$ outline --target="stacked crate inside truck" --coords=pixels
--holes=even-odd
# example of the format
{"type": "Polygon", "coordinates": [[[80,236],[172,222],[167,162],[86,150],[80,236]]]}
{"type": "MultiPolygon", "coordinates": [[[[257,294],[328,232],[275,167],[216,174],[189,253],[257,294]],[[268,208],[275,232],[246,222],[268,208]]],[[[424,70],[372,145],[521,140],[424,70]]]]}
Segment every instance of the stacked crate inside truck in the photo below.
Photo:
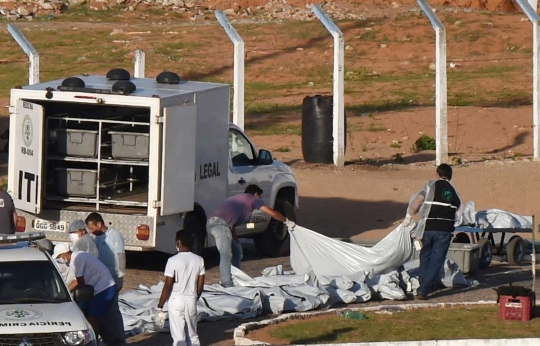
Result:
{"type": "Polygon", "coordinates": [[[96,106],[82,104],[75,108],[71,104],[69,109],[62,109],[62,104],[55,104],[51,115],[46,118],[47,133],[46,144],[46,178],[45,200],[51,206],[65,202],[78,202],[92,209],[99,209],[137,207],[147,207],[148,193],[148,172],[150,111],[142,108],[125,108],[113,106],[96,106]]]}

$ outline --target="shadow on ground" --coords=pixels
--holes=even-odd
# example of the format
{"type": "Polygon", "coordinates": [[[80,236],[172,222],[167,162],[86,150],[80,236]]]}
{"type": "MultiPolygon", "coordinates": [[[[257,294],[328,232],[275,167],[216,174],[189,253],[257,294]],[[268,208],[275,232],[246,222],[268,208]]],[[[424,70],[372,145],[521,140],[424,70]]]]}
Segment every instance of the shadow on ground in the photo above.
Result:
{"type": "MultiPolygon", "coordinates": [[[[407,204],[393,201],[371,201],[353,200],[342,198],[326,198],[300,197],[299,204],[300,208],[297,212],[297,223],[302,226],[327,236],[334,238],[348,238],[369,231],[377,229],[385,229],[395,225],[398,221],[402,219],[406,211],[407,204]]],[[[358,194],[363,193],[358,190],[358,194]]]]}

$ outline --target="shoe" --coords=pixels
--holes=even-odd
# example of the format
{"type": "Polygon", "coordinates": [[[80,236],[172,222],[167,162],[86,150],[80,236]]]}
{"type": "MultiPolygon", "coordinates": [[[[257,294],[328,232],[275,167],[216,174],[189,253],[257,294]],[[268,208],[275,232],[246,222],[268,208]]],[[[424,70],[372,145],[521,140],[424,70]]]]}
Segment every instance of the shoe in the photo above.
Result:
{"type": "Polygon", "coordinates": [[[416,299],[421,300],[427,300],[430,299],[426,296],[421,294],[417,294],[416,299]]]}

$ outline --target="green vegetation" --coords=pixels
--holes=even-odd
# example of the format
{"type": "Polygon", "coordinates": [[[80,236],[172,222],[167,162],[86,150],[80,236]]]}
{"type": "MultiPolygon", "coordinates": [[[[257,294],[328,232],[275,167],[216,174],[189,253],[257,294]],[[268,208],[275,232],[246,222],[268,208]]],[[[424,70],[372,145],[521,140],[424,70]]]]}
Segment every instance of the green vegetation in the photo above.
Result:
{"type": "Polygon", "coordinates": [[[292,150],[287,146],[283,146],[281,147],[280,147],[274,150],[276,152],[289,152],[292,150]]]}
{"type": "Polygon", "coordinates": [[[469,339],[524,338],[537,337],[540,326],[540,319],[534,319],[527,322],[505,321],[498,319],[498,307],[472,307],[470,308],[447,308],[432,310],[427,309],[389,314],[378,314],[371,312],[367,313],[368,319],[362,320],[347,319],[339,316],[332,315],[328,317],[283,324],[271,329],[270,333],[272,337],[283,341],[283,344],[303,344],[396,341],[443,340],[458,339],[469,339]],[[467,326],[462,328],[456,328],[456,326],[467,326]]]}
{"type": "Polygon", "coordinates": [[[416,150],[435,150],[436,148],[436,143],[434,138],[426,135],[421,135],[415,142],[413,149],[416,150]]]}
{"type": "Polygon", "coordinates": [[[368,128],[367,127],[367,131],[372,132],[378,132],[385,131],[388,129],[384,127],[376,124],[370,124],[368,128]]]}
{"type": "MultiPolygon", "coordinates": [[[[146,53],[146,76],[153,77],[163,70],[175,71],[184,79],[209,82],[233,83],[233,48],[224,32],[214,20],[212,12],[205,11],[206,20],[190,21],[188,14],[166,9],[154,9],[131,11],[123,6],[104,11],[91,10],[88,5],[69,5],[64,15],[35,17],[33,24],[19,23],[21,30],[40,54],[40,80],[47,81],[82,74],[103,74],[112,68],[118,67],[133,71],[133,52],[138,48],[146,53]]],[[[255,131],[259,134],[275,134],[280,128],[300,135],[299,125],[284,126],[288,116],[301,114],[303,96],[332,93],[333,72],[333,40],[319,21],[282,20],[275,22],[233,24],[246,43],[245,109],[248,131],[255,131]],[[259,122],[258,115],[269,116],[269,121],[259,122]],[[252,120],[261,129],[253,129],[252,120]]],[[[434,106],[435,71],[429,68],[433,58],[417,50],[419,42],[433,44],[435,37],[429,22],[422,13],[405,12],[394,16],[371,17],[367,20],[342,20],[337,22],[345,37],[355,49],[346,51],[345,78],[346,110],[350,114],[386,112],[420,106],[434,106]],[[395,60],[380,56],[386,53],[378,47],[385,42],[390,48],[409,53],[395,60]],[[420,33],[415,29],[424,25],[426,30],[420,33]],[[388,31],[389,24],[399,30],[388,31]]],[[[516,26],[505,28],[505,40],[500,52],[486,53],[484,45],[495,30],[503,30],[506,26],[497,23],[499,15],[490,14],[476,22],[461,13],[443,13],[444,22],[448,23],[447,36],[449,51],[458,43],[465,47],[462,55],[468,57],[448,71],[448,106],[512,107],[532,104],[531,84],[521,82],[530,71],[531,47],[521,42],[516,26]],[[483,25],[487,20],[494,25],[483,25]],[[461,25],[452,25],[459,20],[461,25]]],[[[8,97],[10,88],[27,84],[28,59],[10,35],[6,33],[0,37],[2,58],[0,62],[0,98],[8,97]]],[[[385,129],[365,123],[359,130],[377,132],[385,129]]],[[[8,110],[2,107],[0,114],[5,116],[8,110]]]]}

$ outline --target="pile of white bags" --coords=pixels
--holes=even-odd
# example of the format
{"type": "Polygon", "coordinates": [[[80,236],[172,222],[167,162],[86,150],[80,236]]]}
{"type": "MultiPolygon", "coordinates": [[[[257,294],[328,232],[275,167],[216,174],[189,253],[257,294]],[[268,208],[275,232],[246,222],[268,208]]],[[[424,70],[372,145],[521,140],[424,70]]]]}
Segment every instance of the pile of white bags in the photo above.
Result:
{"type": "MultiPolygon", "coordinates": [[[[407,292],[414,293],[419,284],[414,274],[415,265],[404,267],[412,255],[411,229],[414,225],[407,228],[400,225],[374,246],[369,248],[329,238],[298,225],[291,232],[291,272],[284,272],[281,265],[264,269],[261,276],[253,278],[235,267],[231,268],[235,287],[225,288],[219,285],[205,285],[204,291],[198,303],[198,320],[211,321],[236,318],[241,319],[252,318],[264,313],[279,314],[286,312],[305,311],[328,308],[339,304],[362,303],[374,298],[399,300],[405,299],[407,292]]],[[[162,282],[151,287],[142,286],[121,294],[119,300],[126,330],[135,333],[143,331],[154,331],[152,320],[163,285],[162,282]]],[[[448,287],[467,284],[460,270],[448,259],[441,273],[442,282],[448,287]]]]}

